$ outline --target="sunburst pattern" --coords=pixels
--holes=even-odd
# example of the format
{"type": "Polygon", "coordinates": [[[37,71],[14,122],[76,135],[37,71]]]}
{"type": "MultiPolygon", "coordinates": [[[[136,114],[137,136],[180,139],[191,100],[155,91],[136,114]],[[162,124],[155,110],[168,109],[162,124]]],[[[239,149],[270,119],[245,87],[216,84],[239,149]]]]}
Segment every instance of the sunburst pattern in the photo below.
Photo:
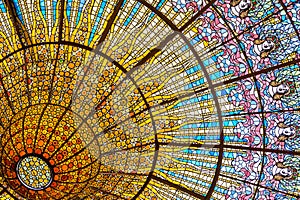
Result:
{"type": "Polygon", "coordinates": [[[35,199],[264,199],[299,199],[300,189],[299,97],[300,5],[296,1],[246,0],[187,1],[165,0],[156,1],[142,0],[87,0],[0,0],[0,105],[1,163],[0,198],[35,199]]]}

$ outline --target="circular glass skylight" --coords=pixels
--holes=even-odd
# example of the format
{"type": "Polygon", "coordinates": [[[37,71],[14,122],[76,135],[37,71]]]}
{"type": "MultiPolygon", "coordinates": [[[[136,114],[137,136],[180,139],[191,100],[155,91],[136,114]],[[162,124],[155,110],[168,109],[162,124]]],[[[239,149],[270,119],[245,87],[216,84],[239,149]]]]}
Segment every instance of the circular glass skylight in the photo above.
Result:
{"type": "Polygon", "coordinates": [[[17,165],[17,169],[16,169],[19,180],[27,187],[34,190],[40,190],[44,189],[50,185],[52,181],[53,177],[53,174],[51,168],[45,160],[39,157],[32,155],[20,159],[17,165]]]}

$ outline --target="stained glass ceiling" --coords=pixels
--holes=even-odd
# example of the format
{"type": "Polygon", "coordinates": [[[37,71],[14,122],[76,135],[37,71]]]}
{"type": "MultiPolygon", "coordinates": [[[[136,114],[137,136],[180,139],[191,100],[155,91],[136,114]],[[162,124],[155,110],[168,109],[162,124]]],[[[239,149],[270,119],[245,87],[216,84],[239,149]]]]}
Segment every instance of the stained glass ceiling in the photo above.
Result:
{"type": "Polygon", "coordinates": [[[147,199],[151,200],[168,199],[258,199],[295,200],[300,198],[300,136],[299,132],[300,80],[299,60],[300,56],[300,2],[295,0],[79,0],[0,0],[0,132],[1,138],[0,169],[0,199],[147,199]]]}

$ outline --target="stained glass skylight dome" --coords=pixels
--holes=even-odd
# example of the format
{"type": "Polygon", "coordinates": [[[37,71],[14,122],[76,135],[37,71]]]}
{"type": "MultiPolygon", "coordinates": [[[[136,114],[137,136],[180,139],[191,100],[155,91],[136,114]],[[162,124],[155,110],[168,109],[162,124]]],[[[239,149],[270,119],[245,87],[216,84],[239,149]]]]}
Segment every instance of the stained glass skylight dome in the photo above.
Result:
{"type": "Polygon", "coordinates": [[[300,81],[300,3],[296,0],[80,0],[0,0],[0,133],[1,137],[0,170],[0,199],[145,199],[149,200],[172,199],[224,199],[295,200],[300,198],[300,115],[299,111],[300,101],[299,89],[300,81]]]}

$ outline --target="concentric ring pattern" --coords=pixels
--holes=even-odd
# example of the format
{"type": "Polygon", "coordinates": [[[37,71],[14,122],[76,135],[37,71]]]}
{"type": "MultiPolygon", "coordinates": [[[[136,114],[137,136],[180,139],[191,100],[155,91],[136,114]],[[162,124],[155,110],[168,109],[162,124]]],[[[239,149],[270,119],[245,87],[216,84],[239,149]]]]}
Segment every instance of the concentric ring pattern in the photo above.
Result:
{"type": "Polygon", "coordinates": [[[174,199],[264,199],[295,200],[300,198],[300,112],[300,68],[300,3],[295,0],[78,0],[0,0],[0,134],[1,138],[0,159],[0,199],[174,199]]]}

